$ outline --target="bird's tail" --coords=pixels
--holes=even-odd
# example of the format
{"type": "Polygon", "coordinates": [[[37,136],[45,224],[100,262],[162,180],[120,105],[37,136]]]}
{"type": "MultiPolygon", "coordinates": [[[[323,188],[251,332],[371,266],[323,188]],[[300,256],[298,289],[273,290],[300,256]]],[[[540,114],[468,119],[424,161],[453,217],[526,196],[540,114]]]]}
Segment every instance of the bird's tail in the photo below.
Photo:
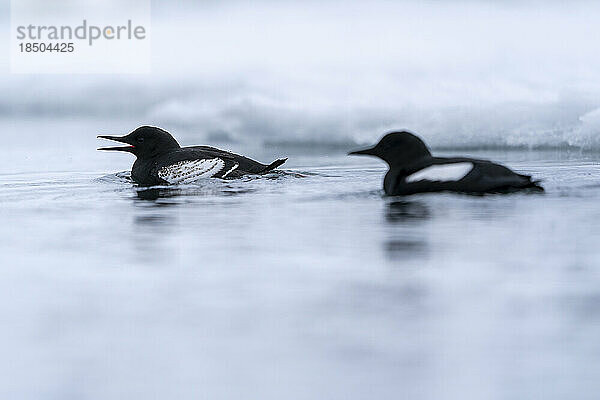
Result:
{"type": "Polygon", "coordinates": [[[287,158],[282,158],[284,159],[279,159],[266,166],[261,173],[263,173],[271,171],[275,169],[286,162],[287,160],[287,158]]]}
{"type": "Polygon", "coordinates": [[[541,185],[541,180],[535,180],[531,177],[532,176],[519,174],[519,176],[526,179],[527,180],[524,186],[522,187],[540,191],[544,191],[544,189],[541,185]]]}

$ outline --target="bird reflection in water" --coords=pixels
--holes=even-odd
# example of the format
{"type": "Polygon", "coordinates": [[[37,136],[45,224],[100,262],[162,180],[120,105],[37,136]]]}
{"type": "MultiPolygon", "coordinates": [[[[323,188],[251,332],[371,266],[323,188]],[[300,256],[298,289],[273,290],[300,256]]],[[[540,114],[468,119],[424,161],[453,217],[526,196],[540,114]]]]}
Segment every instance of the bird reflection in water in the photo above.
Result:
{"type": "Polygon", "coordinates": [[[222,186],[218,187],[212,186],[196,186],[190,185],[186,187],[176,187],[172,188],[164,187],[136,188],[136,198],[139,200],[152,201],[170,199],[174,201],[169,202],[161,201],[160,204],[176,204],[179,202],[175,199],[181,199],[185,197],[201,197],[214,196],[225,197],[254,192],[256,189],[248,188],[244,188],[229,186],[222,186]]]}
{"type": "Polygon", "coordinates": [[[152,201],[165,198],[169,198],[176,197],[181,195],[181,189],[157,188],[149,188],[147,189],[140,189],[136,190],[136,194],[138,199],[143,200],[152,201]]]}
{"type": "Polygon", "coordinates": [[[394,201],[387,204],[386,213],[386,220],[390,223],[398,223],[414,221],[414,222],[426,220],[430,217],[430,212],[428,207],[423,203],[416,201],[394,201]]]}
{"type": "Polygon", "coordinates": [[[394,227],[390,234],[390,238],[384,242],[383,246],[386,253],[391,259],[403,259],[423,256],[428,250],[427,242],[423,239],[423,235],[418,228],[418,225],[431,217],[429,208],[421,202],[415,201],[394,201],[387,204],[385,215],[386,221],[394,227]]]}

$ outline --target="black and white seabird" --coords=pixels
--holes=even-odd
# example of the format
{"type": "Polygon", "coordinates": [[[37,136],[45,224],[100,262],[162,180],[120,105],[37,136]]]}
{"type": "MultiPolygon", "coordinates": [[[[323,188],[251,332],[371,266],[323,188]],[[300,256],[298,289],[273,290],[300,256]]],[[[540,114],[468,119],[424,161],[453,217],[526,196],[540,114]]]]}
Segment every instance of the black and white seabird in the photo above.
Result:
{"type": "Polygon", "coordinates": [[[350,152],[349,155],[371,155],[381,158],[389,165],[389,170],[384,179],[384,188],[386,195],[408,195],[417,193],[449,191],[474,194],[495,193],[507,193],[529,188],[539,190],[544,189],[528,175],[521,175],[502,165],[486,160],[482,160],[463,157],[434,157],[421,139],[411,133],[403,131],[389,133],[382,138],[376,146],[362,150],[350,152]]]}
{"type": "Polygon", "coordinates": [[[127,146],[109,147],[100,148],[97,150],[120,151],[129,152],[137,157],[133,165],[131,173],[132,178],[137,184],[144,185],[184,184],[194,182],[204,178],[213,178],[230,179],[249,174],[262,174],[273,170],[283,164],[288,159],[279,159],[268,165],[263,164],[243,156],[207,146],[199,146],[181,147],[171,134],[164,130],[156,127],[142,126],[125,136],[111,136],[101,135],[97,138],[107,139],[127,144],[127,146]]]}

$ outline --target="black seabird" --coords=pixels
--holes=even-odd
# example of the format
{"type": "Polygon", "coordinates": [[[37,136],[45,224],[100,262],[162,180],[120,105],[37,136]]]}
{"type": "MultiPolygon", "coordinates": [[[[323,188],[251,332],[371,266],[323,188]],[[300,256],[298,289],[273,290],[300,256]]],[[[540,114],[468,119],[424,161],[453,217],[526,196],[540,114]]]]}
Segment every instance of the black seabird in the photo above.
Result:
{"type": "Polygon", "coordinates": [[[387,195],[408,195],[417,193],[449,191],[474,194],[495,193],[506,193],[529,188],[543,190],[530,176],[518,174],[506,167],[487,160],[483,160],[460,157],[445,158],[432,156],[424,141],[407,131],[389,133],[382,138],[376,146],[368,149],[350,152],[349,155],[371,155],[381,158],[389,165],[389,170],[385,176],[384,183],[384,190],[387,195]]]}
{"type": "Polygon", "coordinates": [[[263,164],[243,156],[207,146],[199,146],[181,147],[171,134],[164,130],[156,127],[142,126],[127,135],[122,137],[101,135],[97,138],[107,139],[127,144],[127,146],[109,147],[100,148],[97,150],[122,151],[134,154],[137,158],[133,165],[131,173],[132,179],[140,185],[151,185],[182,184],[191,183],[204,178],[213,178],[230,179],[249,174],[262,174],[273,170],[284,163],[288,159],[279,159],[268,165],[263,164]]]}

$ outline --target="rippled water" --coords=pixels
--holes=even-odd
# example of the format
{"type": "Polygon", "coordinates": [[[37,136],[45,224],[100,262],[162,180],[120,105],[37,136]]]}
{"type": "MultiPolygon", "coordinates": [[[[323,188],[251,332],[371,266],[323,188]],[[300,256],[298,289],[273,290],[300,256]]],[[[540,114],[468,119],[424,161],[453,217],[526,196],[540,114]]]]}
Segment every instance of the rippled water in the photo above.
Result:
{"type": "MultiPolygon", "coordinates": [[[[140,190],[128,181],[126,173],[112,174],[90,162],[64,162],[64,172],[6,171],[0,175],[0,294],[0,318],[4,328],[0,334],[0,393],[2,398],[38,399],[187,398],[257,398],[454,399],[595,398],[599,390],[600,332],[600,167],[599,156],[550,152],[475,152],[477,157],[491,157],[544,180],[546,193],[483,196],[434,194],[397,198],[383,198],[380,188],[385,166],[373,160],[344,157],[339,150],[335,155],[292,155],[283,173],[225,182],[215,180],[187,187],[140,190]]],[[[258,158],[267,162],[272,153],[258,158]]]]}

